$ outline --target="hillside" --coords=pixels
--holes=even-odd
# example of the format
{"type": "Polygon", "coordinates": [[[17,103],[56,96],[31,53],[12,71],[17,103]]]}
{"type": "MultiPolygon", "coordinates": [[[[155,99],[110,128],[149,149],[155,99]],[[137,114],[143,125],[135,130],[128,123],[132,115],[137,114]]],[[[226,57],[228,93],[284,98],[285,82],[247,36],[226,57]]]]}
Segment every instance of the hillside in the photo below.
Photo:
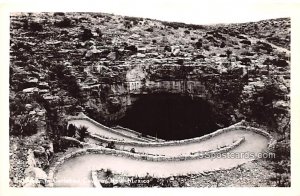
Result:
{"type": "Polygon", "coordinates": [[[53,118],[63,118],[69,115],[75,115],[83,111],[95,119],[107,125],[113,124],[124,115],[131,93],[142,94],[157,92],[156,87],[151,88],[145,84],[166,81],[198,81],[206,88],[193,90],[187,93],[192,96],[203,96],[215,105],[215,117],[220,127],[227,126],[238,120],[244,119],[258,126],[264,126],[281,141],[289,142],[290,78],[290,18],[282,18],[249,23],[222,25],[196,25],[98,13],[22,13],[11,15],[10,38],[10,149],[11,173],[11,186],[22,186],[20,181],[24,178],[28,149],[36,150],[40,146],[49,151],[49,156],[41,158],[40,168],[46,170],[53,155],[52,143],[59,131],[49,125],[53,118]],[[131,92],[131,85],[135,82],[140,85],[138,91],[131,92]]]}

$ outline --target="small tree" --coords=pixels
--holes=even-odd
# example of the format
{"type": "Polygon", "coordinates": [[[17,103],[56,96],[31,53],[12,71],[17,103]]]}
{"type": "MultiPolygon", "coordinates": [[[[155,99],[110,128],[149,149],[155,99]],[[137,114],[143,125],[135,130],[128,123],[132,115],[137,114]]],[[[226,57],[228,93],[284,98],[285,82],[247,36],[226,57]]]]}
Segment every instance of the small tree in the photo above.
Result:
{"type": "Polygon", "coordinates": [[[228,49],[226,51],[227,59],[230,59],[231,53],[232,55],[232,51],[228,49]]]}
{"type": "Polygon", "coordinates": [[[114,149],[115,149],[115,145],[114,141],[112,141],[108,143],[107,148],[114,149]]]}
{"type": "Polygon", "coordinates": [[[114,177],[113,176],[113,172],[109,169],[108,168],[105,172],[105,177],[108,178],[114,177]]]}
{"type": "Polygon", "coordinates": [[[72,137],[74,137],[76,133],[76,129],[75,125],[71,124],[68,126],[67,132],[67,136],[72,137]]]}
{"type": "Polygon", "coordinates": [[[87,128],[88,130],[88,128],[84,126],[80,126],[78,130],[79,138],[80,141],[84,141],[84,139],[88,134],[87,128]]]}

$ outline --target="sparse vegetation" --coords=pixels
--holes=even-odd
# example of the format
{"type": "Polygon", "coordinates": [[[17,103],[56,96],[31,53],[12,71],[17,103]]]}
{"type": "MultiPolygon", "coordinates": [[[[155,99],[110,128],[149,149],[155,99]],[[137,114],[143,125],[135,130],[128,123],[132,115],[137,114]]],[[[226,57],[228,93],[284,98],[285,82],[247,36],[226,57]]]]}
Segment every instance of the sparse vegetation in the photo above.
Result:
{"type": "MultiPolygon", "coordinates": [[[[289,186],[289,156],[284,156],[290,153],[283,146],[289,147],[289,120],[290,66],[289,48],[290,44],[290,19],[286,18],[261,21],[252,23],[205,26],[130,17],[125,17],[108,14],[84,13],[57,13],[17,13],[11,15],[10,64],[10,105],[9,130],[12,147],[11,154],[18,154],[17,158],[12,158],[12,168],[18,168],[19,160],[24,162],[20,171],[24,172],[26,166],[24,157],[28,149],[38,146],[42,139],[53,145],[55,154],[66,150],[70,145],[62,139],[66,136],[83,143],[88,133],[87,127],[77,127],[72,124],[67,128],[65,117],[83,112],[97,121],[109,126],[124,114],[130,95],[129,88],[136,88],[134,93],[156,93],[157,87],[149,88],[147,85],[157,81],[186,81],[182,86],[160,85],[160,89],[169,88],[187,89],[188,82],[198,81],[190,87],[191,92],[172,89],[172,93],[192,95],[197,93],[213,104],[213,115],[219,126],[223,127],[232,124],[235,118],[237,122],[242,119],[265,126],[267,130],[285,143],[275,148],[276,154],[285,155],[276,160],[270,160],[270,171],[276,173],[268,179],[276,186],[289,186]],[[130,81],[141,82],[141,90],[138,83],[133,86],[128,83],[130,81]],[[29,141],[24,145],[24,137],[29,141]],[[17,151],[13,146],[18,146],[17,151]]],[[[161,179],[148,176],[150,186],[176,187],[187,186],[183,177],[173,179],[161,179]]],[[[241,173],[240,168],[229,172],[231,174],[215,179],[207,178],[215,186],[222,186],[222,181],[232,174],[233,179],[241,173]]],[[[106,147],[116,149],[115,142],[111,142],[106,147]]],[[[135,153],[136,149],[132,148],[130,152],[135,153]]],[[[144,186],[137,183],[131,186],[144,186]]],[[[13,186],[22,186],[16,182],[13,186]]]]}

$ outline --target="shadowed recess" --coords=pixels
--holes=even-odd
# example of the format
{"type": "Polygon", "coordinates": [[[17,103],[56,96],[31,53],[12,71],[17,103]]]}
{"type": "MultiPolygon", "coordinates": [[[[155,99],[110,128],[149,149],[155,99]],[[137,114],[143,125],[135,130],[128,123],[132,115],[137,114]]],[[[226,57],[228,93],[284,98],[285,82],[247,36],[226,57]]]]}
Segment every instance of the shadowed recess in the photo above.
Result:
{"type": "Polygon", "coordinates": [[[138,100],[134,102],[131,108],[127,110],[126,115],[116,123],[122,126],[141,132],[142,134],[146,134],[166,140],[177,140],[198,137],[215,131],[218,127],[214,119],[214,114],[212,106],[209,102],[199,98],[192,98],[188,96],[169,94],[154,94],[150,95],[140,95],[138,100]]]}

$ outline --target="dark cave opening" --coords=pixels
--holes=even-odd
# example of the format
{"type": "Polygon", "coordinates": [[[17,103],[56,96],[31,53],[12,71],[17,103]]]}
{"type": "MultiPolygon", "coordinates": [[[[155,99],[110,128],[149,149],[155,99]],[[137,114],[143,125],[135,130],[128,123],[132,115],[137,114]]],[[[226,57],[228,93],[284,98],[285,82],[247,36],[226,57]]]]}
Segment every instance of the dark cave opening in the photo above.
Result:
{"type": "Polygon", "coordinates": [[[215,112],[213,109],[213,105],[204,99],[181,95],[164,93],[162,94],[139,95],[139,97],[127,111],[124,117],[116,123],[122,126],[139,132],[145,134],[167,140],[178,140],[198,137],[212,132],[219,128],[214,118],[215,112]]]}

